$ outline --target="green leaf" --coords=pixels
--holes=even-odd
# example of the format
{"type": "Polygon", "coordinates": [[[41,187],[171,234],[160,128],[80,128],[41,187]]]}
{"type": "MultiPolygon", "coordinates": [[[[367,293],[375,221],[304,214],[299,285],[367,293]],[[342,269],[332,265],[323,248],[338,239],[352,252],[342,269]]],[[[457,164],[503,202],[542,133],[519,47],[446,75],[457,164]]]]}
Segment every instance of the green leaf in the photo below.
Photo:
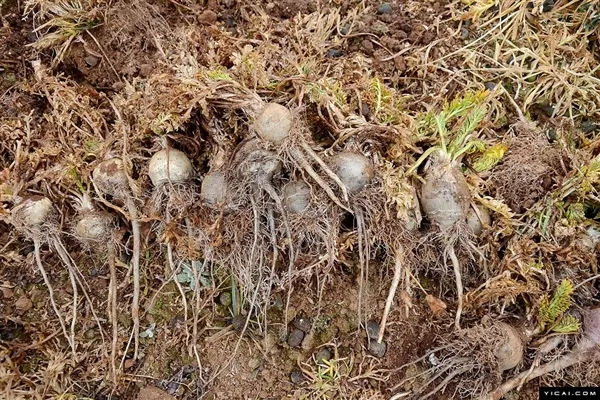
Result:
{"type": "Polygon", "coordinates": [[[539,306],[540,322],[543,326],[555,324],[558,318],[566,311],[567,311],[571,304],[571,296],[574,290],[572,283],[568,280],[563,280],[555,292],[551,300],[545,295],[540,299],[539,306]]]}
{"type": "Polygon", "coordinates": [[[482,172],[490,170],[493,167],[502,159],[508,148],[505,144],[500,143],[490,147],[486,149],[476,162],[473,164],[473,168],[478,172],[482,172]]]}
{"type": "Polygon", "coordinates": [[[573,333],[579,331],[581,326],[581,322],[575,316],[571,315],[566,315],[561,319],[559,323],[555,325],[552,329],[554,332],[561,333],[573,333]]]}

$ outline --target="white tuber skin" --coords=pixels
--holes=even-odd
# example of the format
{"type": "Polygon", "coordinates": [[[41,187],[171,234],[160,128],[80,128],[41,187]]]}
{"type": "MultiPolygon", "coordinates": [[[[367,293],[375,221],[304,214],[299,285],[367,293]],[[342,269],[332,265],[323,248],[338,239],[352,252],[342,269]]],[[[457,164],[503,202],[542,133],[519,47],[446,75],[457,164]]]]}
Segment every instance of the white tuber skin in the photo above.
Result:
{"type": "MultiPolygon", "coordinates": [[[[465,223],[471,203],[471,194],[466,179],[458,167],[446,152],[439,150],[430,155],[424,184],[421,193],[421,204],[429,220],[442,230],[448,230],[460,223],[465,223]]],[[[458,302],[455,320],[455,327],[459,330],[463,304],[463,289],[460,265],[452,243],[447,243],[446,252],[452,261],[457,290],[458,302]]]]}
{"type": "Polygon", "coordinates": [[[193,174],[193,167],[190,160],[185,153],[172,148],[168,148],[155,153],[150,160],[148,173],[153,185],[156,187],[169,182],[176,183],[183,183],[191,179],[193,174]]]}
{"type": "Polygon", "coordinates": [[[311,191],[309,185],[305,182],[300,180],[288,183],[283,189],[283,201],[285,206],[288,211],[295,214],[299,214],[306,210],[310,204],[311,198],[311,191]]]}
{"type": "Polygon", "coordinates": [[[104,212],[91,211],[84,214],[76,225],[74,230],[77,237],[84,242],[100,242],[105,240],[109,240],[115,221],[111,214],[104,212]]]}
{"type": "Polygon", "coordinates": [[[489,213],[487,209],[478,205],[471,205],[467,215],[467,228],[472,234],[476,236],[480,236],[484,228],[491,225],[491,218],[489,213]]]}
{"type": "Polygon", "coordinates": [[[334,171],[346,187],[349,192],[354,193],[360,192],[374,177],[374,170],[371,162],[365,155],[349,152],[343,152],[336,155],[332,160],[334,167],[334,171]]]}
{"type": "Polygon", "coordinates": [[[76,352],[73,331],[70,336],[67,330],[65,321],[60,313],[59,309],[54,297],[54,292],[46,271],[41,260],[41,254],[40,254],[42,226],[51,218],[54,212],[54,208],[51,201],[47,198],[42,196],[33,196],[25,199],[18,205],[13,208],[11,212],[11,219],[16,228],[21,230],[33,240],[34,244],[34,252],[36,263],[46,286],[49,292],[49,298],[54,311],[58,318],[63,334],[72,348],[73,355],[76,352]]]}
{"type": "Polygon", "coordinates": [[[517,329],[512,326],[502,322],[495,323],[501,328],[504,334],[505,340],[497,349],[495,355],[497,359],[500,371],[505,371],[514,368],[522,362],[524,354],[524,347],[522,338],[517,329]]]}
{"type": "Polygon", "coordinates": [[[289,136],[293,123],[293,118],[290,110],[283,106],[276,103],[269,103],[257,118],[254,123],[254,129],[259,137],[274,144],[279,145],[289,136]]]}
{"type": "Polygon", "coordinates": [[[124,201],[130,214],[130,219],[132,227],[133,245],[133,250],[132,265],[134,286],[132,304],[133,334],[134,338],[134,359],[138,358],[140,325],[139,318],[140,273],[140,264],[141,242],[140,224],[138,218],[138,211],[132,196],[128,178],[123,161],[119,158],[111,158],[100,163],[93,171],[92,175],[94,183],[99,191],[124,201]]]}
{"type": "Polygon", "coordinates": [[[467,181],[462,173],[448,155],[442,151],[434,152],[430,157],[428,169],[425,178],[425,183],[422,188],[421,195],[421,204],[430,221],[442,229],[447,229],[452,227],[457,223],[466,221],[467,215],[470,207],[471,197],[467,181]]]}
{"type": "Polygon", "coordinates": [[[559,371],[582,362],[595,362],[600,361],[600,308],[594,308],[584,313],[583,330],[583,334],[580,340],[569,353],[555,360],[539,366],[531,370],[527,370],[508,380],[495,390],[480,397],[480,400],[499,400],[504,397],[507,393],[521,385],[546,374],[559,371]]]}
{"type": "Polygon", "coordinates": [[[220,171],[214,171],[208,173],[204,178],[201,185],[201,190],[200,194],[203,202],[212,207],[217,207],[227,203],[227,181],[224,173],[220,171]]]}

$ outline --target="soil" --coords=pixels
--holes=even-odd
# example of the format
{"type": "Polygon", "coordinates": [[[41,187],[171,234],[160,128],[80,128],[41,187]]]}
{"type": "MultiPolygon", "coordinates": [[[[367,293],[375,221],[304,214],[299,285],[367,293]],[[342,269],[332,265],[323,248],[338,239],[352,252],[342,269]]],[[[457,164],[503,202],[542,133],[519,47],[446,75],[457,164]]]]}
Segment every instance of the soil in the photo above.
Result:
{"type": "MultiPolygon", "coordinates": [[[[66,244],[85,281],[90,300],[81,298],[75,328],[80,358],[73,361],[35,262],[33,243],[5,222],[0,222],[0,394],[12,399],[66,396],[61,398],[128,399],[386,399],[402,391],[417,392],[428,379],[431,357],[413,364],[452,332],[456,294],[447,267],[429,254],[430,224],[425,220],[419,233],[427,238],[415,246],[415,285],[404,280],[394,299],[385,332],[386,355],[378,359],[369,353],[366,322],[381,320],[393,273],[381,251],[374,255],[368,276],[362,284],[356,243],[357,221],[353,219],[337,244],[350,243],[330,268],[299,276],[290,294],[280,283],[272,283],[266,332],[259,326],[262,316],[244,306],[237,310],[231,303],[233,278],[221,268],[212,276],[201,276],[202,294],[195,327],[185,320],[180,290],[169,278],[165,246],[158,243],[166,237],[185,248],[187,235],[164,224],[152,215],[144,220],[141,357],[133,360],[129,303],[132,297],[128,267],[132,251],[131,234],[122,227],[117,272],[119,304],[118,366],[123,370],[117,382],[111,381],[108,359],[111,343],[107,295],[111,279],[105,242],[89,248],[79,245],[70,232],[77,211],[72,201],[95,162],[110,152],[115,155],[131,151],[132,177],[144,176],[142,164],[161,141],[172,140],[194,157],[196,170],[206,172],[220,132],[235,127],[242,110],[220,114],[212,126],[201,119],[210,113],[204,99],[195,101],[193,92],[174,93],[182,78],[192,80],[195,66],[201,66],[216,74],[234,70],[263,96],[269,86],[295,92],[294,97],[274,96],[274,100],[310,102],[319,92],[305,93],[294,86],[312,79],[326,85],[320,75],[333,71],[350,94],[343,110],[371,122],[372,142],[389,130],[374,128],[383,100],[357,94],[367,78],[376,77],[390,87],[399,102],[390,106],[390,121],[402,125],[395,112],[421,113],[471,87],[457,78],[454,58],[438,69],[428,63],[460,49],[465,43],[454,4],[445,0],[405,1],[303,0],[99,1],[85,18],[102,23],[78,33],[59,60],[56,48],[35,48],[45,30],[33,30],[41,21],[18,0],[0,0],[0,193],[2,221],[6,221],[17,192],[52,196],[66,244]],[[297,31],[300,24],[333,14],[331,37],[313,43],[297,31]],[[283,57],[281,48],[297,48],[303,65],[274,60],[266,72],[251,55],[268,47],[263,41],[273,46],[273,58],[283,57]],[[190,331],[197,329],[198,349],[191,345],[190,331]],[[324,347],[330,351],[331,361],[320,360],[324,347]],[[250,63],[254,68],[246,76],[240,72],[250,63]],[[310,63],[316,53],[322,58],[315,66],[310,63]],[[33,66],[37,60],[45,67],[42,72],[33,66]],[[273,78],[283,72],[294,78],[273,78]],[[68,97],[73,103],[55,104],[68,97]]],[[[499,216],[482,237],[479,260],[491,260],[483,267],[472,261],[464,263],[469,292],[500,275],[534,291],[541,287],[531,271],[534,261],[550,265],[541,271],[549,294],[561,278],[584,279],[598,272],[589,268],[598,258],[576,248],[572,234],[561,237],[563,248],[546,245],[540,235],[514,246],[512,236],[520,227],[499,216]]],[[[540,128],[530,136],[515,131],[512,151],[478,183],[484,195],[497,198],[523,219],[582,165],[559,152],[540,128]]],[[[508,293],[502,301],[492,292],[477,310],[467,310],[464,325],[474,326],[486,314],[526,321],[522,310],[537,310],[537,299],[508,293]]],[[[68,273],[57,255],[44,244],[40,255],[64,315],[69,315],[73,295],[68,273]]],[[[334,107],[314,103],[304,106],[309,127],[319,131],[319,145],[334,147],[333,132],[355,129],[350,122],[335,128],[334,107]]],[[[596,305],[598,288],[590,283],[576,299],[583,306],[596,305]]],[[[535,380],[506,399],[535,399],[540,382],[535,380]]],[[[505,135],[507,124],[486,122],[486,141],[505,135]]],[[[431,399],[464,398],[453,382],[431,399]]],[[[386,157],[397,150],[387,142],[367,143],[365,152],[384,147],[386,157]]],[[[418,122],[396,129],[397,137],[413,137],[418,122]]],[[[202,213],[189,218],[217,230],[221,219],[205,221],[202,213]]],[[[192,277],[176,277],[187,286],[187,302],[193,303],[192,277]]],[[[590,135],[575,139],[593,148],[598,139],[590,135]]],[[[427,148],[431,143],[415,139],[406,149],[427,148]]],[[[589,206],[585,218],[598,219],[598,208],[589,206]]],[[[575,129],[571,126],[559,132],[570,139],[575,129]]],[[[137,201],[148,194],[144,188],[137,188],[137,201]]],[[[540,126],[555,124],[542,114],[540,126]]],[[[110,206],[102,204],[114,212],[122,211],[119,204],[110,206]]],[[[276,260],[277,271],[288,268],[276,260]]],[[[38,12],[42,2],[31,1],[38,12]]],[[[308,29],[316,36],[319,26],[308,29]]]]}

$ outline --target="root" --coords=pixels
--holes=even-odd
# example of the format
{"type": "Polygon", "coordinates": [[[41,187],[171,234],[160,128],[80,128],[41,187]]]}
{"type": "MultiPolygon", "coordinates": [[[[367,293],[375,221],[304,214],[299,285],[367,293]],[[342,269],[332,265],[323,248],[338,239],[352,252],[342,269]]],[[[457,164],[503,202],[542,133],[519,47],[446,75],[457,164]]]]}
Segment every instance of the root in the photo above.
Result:
{"type": "Polygon", "coordinates": [[[115,250],[113,245],[109,243],[108,250],[108,263],[110,276],[109,297],[108,301],[109,307],[109,317],[112,328],[111,357],[111,373],[113,380],[113,384],[117,386],[117,368],[116,363],[117,353],[118,335],[117,302],[117,281],[115,261],[115,250]]]}
{"type": "Polygon", "coordinates": [[[55,301],[53,289],[49,279],[41,261],[40,248],[40,243],[39,239],[34,239],[34,252],[37,265],[39,270],[42,275],[45,284],[49,292],[49,298],[54,311],[58,318],[64,335],[68,342],[71,347],[74,357],[76,353],[74,342],[68,333],[64,319],[60,313],[59,308],[55,301]]]}
{"type": "MultiPolygon", "coordinates": [[[[357,226],[358,243],[359,257],[359,262],[360,274],[359,287],[358,310],[358,314],[359,328],[362,322],[363,295],[365,278],[365,256],[363,246],[363,226],[364,222],[361,210],[357,210],[355,211],[357,226]]],[[[368,279],[368,274],[366,278],[368,279]]]]}
{"type": "Polygon", "coordinates": [[[311,158],[318,163],[326,174],[333,180],[334,180],[341,190],[345,201],[348,202],[349,200],[346,186],[340,179],[337,174],[332,171],[329,167],[312,149],[306,142],[302,142],[301,145],[302,147],[311,158]]]}
{"type": "Polygon", "coordinates": [[[453,266],[456,284],[457,291],[457,295],[458,299],[457,309],[455,319],[455,328],[460,330],[460,320],[463,308],[463,288],[461,271],[459,262],[452,244],[448,244],[446,250],[452,262],[453,266]]]}
{"type": "Polygon", "coordinates": [[[379,334],[378,336],[377,343],[381,343],[383,339],[385,329],[388,316],[401,278],[402,269],[401,258],[402,248],[400,248],[395,251],[395,265],[394,274],[390,288],[387,298],[382,318],[380,324],[379,334]]]}
{"type": "Polygon", "coordinates": [[[521,385],[546,374],[562,370],[579,363],[591,361],[600,354],[594,344],[588,339],[584,337],[581,343],[577,346],[569,353],[551,362],[539,366],[531,370],[524,371],[504,383],[494,390],[480,397],[480,400],[499,400],[509,392],[521,385]]]}
{"type": "Polygon", "coordinates": [[[297,161],[300,165],[315,181],[326,193],[333,202],[346,211],[352,212],[347,206],[343,205],[339,198],[335,194],[329,186],[317,173],[299,150],[296,149],[292,150],[292,155],[297,161]]]}
{"type": "MultiPolygon", "coordinates": [[[[276,230],[274,214],[272,206],[268,206],[267,215],[268,224],[271,235],[270,234],[272,248],[273,248],[271,269],[269,277],[269,282],[272,282],[275,275],[275,270],[279,252],[278,251],[276,230]]],[[[267,341],[267,311],[265,307],[264,324],[264,336],[267,341]]],[[[271,285],[269,284],[269,292],[267,296],[267,300],[270,296],[270,289],[271,285]]],[[[285,327],[287,331],[287,314],[285,318],[286,323],[285,327]]],[[[291,276],[289,274],[290,280],[290,293],[291,291],[291,276]]],[[[288,293],[288,305],[290,297],[288,293]]],[[[291,274],[291,267],[289,273],[291,274]]]]}
{"type": "Polygon", "coordinates": [[[470,365],[466,365],[461,368],[456,370],[451,373],[437,386],[431,391],[422,397],[419,398],[419,400],[424,400],[432,396],[441,390],[443,390],[452,379],[457,376],[468,371],[471,367],[470,365]]]}
{"type": "Polygon", "coordinates": [[[141,242],[140,224],[138,220],[138,213],[135,204],[131,198],[128,198],[127,203],[128,210],[131,215],[131,220],[133,239],[133,255],[132,259],[133,275],[133,282],[134,286],[131,312],[133,321],[134,349],[134,360],[138,359],[140,326],[139,309],[140,281],[140,264],[141,242]]]}
{"type": "MultiPolygon", "coordinates": [[[[187,301],[184,290],[181,284],[177,278],[176,269],[174,265],[173,258],[172,244],[168,242],[167,247],[167,259],[170,270],[172,275],[172,279],[177,288],[180,293],[182,301],[184,312],[184,318],[186,338],[186,346],[189,345],[189,332],[187,327],[188,317],[188,306],[187,301]]],[[[197,280],[195,284],[198,284],[197,280]]]]}
{"type": "Polygon", "coordinates": [[[72,268],[68,268],[69,279],[72,287],[73,293],[73,303],[72,318],[70,328],[71,339],[74,344],[75,342],[75,329],[77,320],[78,294],[77,284],[75,274],[72,268]]]}
{"type": "MultiPolygon", "coordinates": [[[[184,318],[186,338],[186,346],[190,345],[189,344],[189,340],[188,319],[188,306],[186,297],[185,292],[181,284],[177,278],[176,269],[174,265],[173,258],[173,252],[172,245],[169,241],[167,244],[167,260],[171,273],[172,279],[177,288],[180,293],[184,310],[184,318]]],[[[167,225],[171,222],[171,216],[168,211],[165,216],[167,225]]],[[[198,281],[196,281],[196,285],[198,285],[198,281]]]]}

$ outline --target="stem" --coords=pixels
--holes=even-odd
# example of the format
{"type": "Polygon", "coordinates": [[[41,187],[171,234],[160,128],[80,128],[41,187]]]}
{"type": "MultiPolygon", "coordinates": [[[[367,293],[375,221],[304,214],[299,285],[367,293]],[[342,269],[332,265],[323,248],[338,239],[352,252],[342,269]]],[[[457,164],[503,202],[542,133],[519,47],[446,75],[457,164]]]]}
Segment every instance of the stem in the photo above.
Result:
{"type": "Polygon", "coordinates": [[[128,210],[131,215],[131,220],[133,239],[133,255],[132,259],[133,271],[133,279],[134,287],[132,303],[132,311],[134,343],[134,360],[138,358],[140,325],[139,314],[140,277],[140,264],[141,242],[140,224],[138,220],[138,211],[132,198],[128,196],[126,203],[128,210]]]}
{"type": "Polygon", "coordinates": [[[292,155],[300,165],[315,181],[326,193],[333,202],[343,209],[349,212],[352,212],[347,206],[343,205],[339,199],[335,194],[331,188],[318,174],[312,167],[301,152],[296,149],[292,150],[292,155]]]}
{"type": "Polygon", "coordinates": [[[452,262],[454,271],[457,291],[458,302],[455,320],[455,325],[456,329],[460,329],[460,320],[463,308],[463,288],[461,271],[459,262],[452,244],[449,244],[447,248],[448,253],[452,262]]]}
{"type": "MultiPolygon", "coordinates": [[[[184,308],[184,321],[186,328],[186,346],[189,346],[189,331],[187,327],[188,315],[188,306],[187,301],[184,290],[181,284],[177,278],[176,271],[173,260],[173,252],[172,245],[169,241],[167,244],[167,259],[173,281],[181,295],[183,308],[184,308]]],[[[169,224],[171,220],[170,212],[167,212],[165,217],[166,219],[166,224],[169,224]]],[[[200,283],[196,280],[195,282],[196,286],[200,283]]],[[[194,264],[190,266],[194,269],[194,264]]]]}
{"type": "Polygon", "coordinates": [[[395,265],[394,274],[386,302],[383,314],[380,325],[379,333],[377,343],[381,343],[383,339],[385,329],[388,316],[401,278],[402,267],[401,260],[401,252],[402,248],[400,248],[395,251],[395,265]]]}
{"type": "Polygon", "coordinates": [[[302,141],[301,146],[312,159],[318,163],[323,170],[330,178],[334,180],[341,190],[345,201],[348,202],[348,195],[346,186],[341,180],[337,174],[332,171],[329,167],[312,149],[306,142],[302,141]]]}
{"type": "Polygon", "coordinates": [[[118,337],[117,302],[117,281],[115,261],[115,249],[113,244],[109,243],[107,247],[108,255],[108,263],[110,275],[109,297],[108,301],[109,303],[109,316],[112,327],[111,359],[111,369],[114,385],[117,386],[117,370],[116,363],[117,351],[118,337]]]}
{"type": "Polygon", "coordinates": [[[63,318],[60,313],[54,297],[54,292],[51,284],[41,260],[40,251],[40,243],[39,239],[33,239],[34,245],[34,251],[36,263],[40,272],[42,275],[45,284],[48,289],[50,301],[55,313],[58,318],[64,335],[71,347],[74,357],[76,353],[74,343],[69,335],[67,331],[65,322],[63,318]]]}

